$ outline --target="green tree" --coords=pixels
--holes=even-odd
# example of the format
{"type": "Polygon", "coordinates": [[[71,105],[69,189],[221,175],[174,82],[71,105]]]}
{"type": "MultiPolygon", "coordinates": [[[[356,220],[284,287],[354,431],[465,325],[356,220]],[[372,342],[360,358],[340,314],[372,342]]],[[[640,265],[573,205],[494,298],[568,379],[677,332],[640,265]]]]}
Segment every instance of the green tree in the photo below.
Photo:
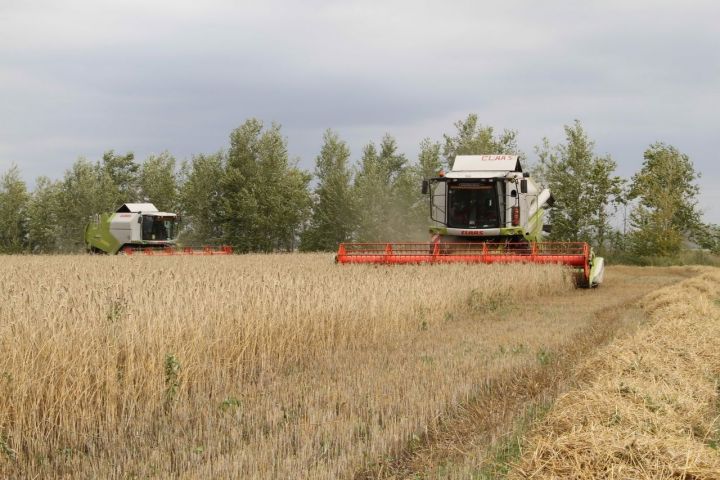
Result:
{"type": "Polygon", "coordinates": [[[311,175],[307,172],[297,168],[297,161],[294,161],[286,170],[277,187],[275,193],[279,195],[280,200],[277,211],[275,227],[273,232],[274,250],[293,251],[298,247],[304,225],[306,225],[311,213],[312,203],[309,187],[311,175]]]}
{"type": "Polygon", "coordinates": [[[258,201],[260,186],[260,177],[258,164],[260,147],[259,141],[263,128],[262,122],[256,119],[249,119],[230,134],[230,150],[228,154],[227,165],[222,184],[222,202],[224,214],[225,231],[224,235],[227,242],[231,244],[237,249],[244,252],[255,250],[262,240],[262,231],[265,222],[261,218],[260,207],[258,201]]]}
{"type": "Polygon", "coordinates": [[[442,167],[441,150],[440,143],[431,141],[429,138],[424,138],[420,144],[420,151],[418,157],[418,163],[421,175],[423,179],[435,178],[442,167]]]}
{"type": "Polygon", "coordinates": [[[121,203],[116,184],[103,165],[80,158],[66,171],[58,193],[57,229],[58,233],[57,244],[60,251],[67,252],[78,251],[84,247],[84,231],[85,227],[95,214],[115,211],[121,203]]]}
{"type": "Polygon", "coordinates": [[[694,182],[699,178],[689,157],[673,146],[659,142],[650,146],[644,153],[644,160],[641,170],[633,176],[630,191],[630,198],[638,202],[630,217],[633,230],[630,237],[633,252],[639,255],[671,256],[679,253],[684,239],[693,237],[702,225],[696,199],[700,189],[694,182]]]}
{"type": "Polygon", "coordinates": [[[609,225],[609,210],[622,196],[623,179],[612,174],[616,168],[616,162],[609,156],[597,156],[594,152],[594,142],[590,140],[580,122],[576,120],[572,126],[565,126],[566,143],[551,147],[548,140],[544,138],[542,146],[536,148],[539,159],[535,172],[540,182],[549,187],[555,200],[555,205],[550,211],[550,218],[552,225],[551,239],[565,241],[586,241],[594,244],[601,250],[605,247],[609,225]]]}
{"type": "Polygon", "coordinates": [[[139,199],[139,192],[138,183],[140,166],[134,160],[134,153],[129,153],[122,155],[115,154],[114,150],[109,150],[103,154],[102,162],[101,166],[102,172],[110,178],[112,185],[112,189],[107,193],[109,194],[115,209],[124,203],[135,202],[139,199]]]}
{"type": "Polygon", "coordinates": [[[393,202],[389,211],[393,229],[389,240],[406,241],[427,241],[428,237],[429,217],[429,200],[421,191],[421,185],[423,178],[421,164],[412,164],[405,167],[395,181],[393,186],[392,193],[393,202]]]}
{"type": "Polygon", "coordinates": [[[427,232],[427,228],[431,223],[429,204],[429,198],[421,193],[421,181],[437,177],[442,168],[441,149],[440,143],[431,141],[427,138],[421,141],[417,165],[414,167],[417,173],[415,177],[407,187],[407,197],[414,197],[409,223],[418,234],[413,236],[413,240],[426,240],[427,232]]]}
{"type": "Polygon", "coordinates": [[[706,249],[715,254],[720,254],[720,225],[714,224],[702,224],[696,229],[695,240],[702,248],[706,249]]]}
{"type": "Polygon", "coordinates": [[[27,210],[29,198],[25,182],[21,179],[19,170],[16,165],[12,165],[8,171],[0,177],[0,253],[18,253],[24,250],[27,244],[27,210]]]}
{"type": "Polygon", "coordinates": [[[354,231],[356,223],[356,211],[354,199],[352,193],[352,175],[348,164],[350,156],[350,151],[346,143],[333,130],[327,130],[323,137],[323,145],[319,154],[316,159],[315,175],[319,181],[314,193],[312,215],[309,225],[302,234],[301,249],[305,251],[335,250],[339,243],[350,240],[354,231]]]}
{"type": "Polygon", "coordinates": [[[457,130],[455,136],[444,135],[443,157],[447,166],[452,168],[456,155],[503,154],[518,154],[519,150],[516,138],[518,132],[511,130],[504,130],[499,136],[495,136],[493,127],[479,125],[477,114],[469,114],[467,118],[454,124],[457,130]]]}
{"type": "Polygon", "coordinates": [[[139,184],[142,200],[148,202],[153,203],[160,211],[171,212],[175,212],[178,207],[178,180],[176,172],[176,162],[174,157],[167,151],[157,155],[150,156],[143,164],[140,169],[139,176],[139,184]]]}
{"type": "Polygon", "coordinates": [[[364,149],[360,169],[355,179],[353,191],[358,207],[358,226],[356,236],[357,240],[363,242],[373,242],[417,240],[425,236],[425,215],[420,212],[420,206],[424,200],[420,194],[420,182],[422,175],[420,167],[416,165],[409,165],[406,157],[399,152],[395,139],[389,135],[385,135],[378,148],[370,142],[364,149]]]}
{"type": "Polygon", "coordinates": [[[222,242],[224,235],[223,225],[224,217],[222,196],[223,196],[222,186],[225,173],[225,155],[221,152],[209,155],[195,155],[189,163],[184,163],[182,167],[182,174],[185,179],[180,188],[178,196],[183,227],[181,239],[185,244],[217,244],[222,242]]]}
{"type": "Polygon", "coordinates": [[[34,253],[50,253],[56,251],[58,247],[59,225],[58,214],[61,208],[59,201],[62,186],[61,182],[53,181],[44,176],[37,179],[35,188],[32,193],[28,206],[28,240],[30,251],[34,253]]]}
{"type": "Polygon", "coordinates": [[[308,188],[311,176],[289,161],[286,140],[282,135],[278,124],[273,123],[269,129],[264,129],[260,120],[250,119],[231,133],[226,171],[223,181],[224,236],[227,242],[231,244],[239,251],[270,251],[294,249],[301,226],[305,224],[310,211],[311,200],[308,188]]]}
{"type": "Polygon", "coordinates": [[[356,240],[363,242],[383,241],[386,218],[386,209],[389,204],[390,188],[388,175],[379,159],[376,146],[371,143],[364,147],[359,171],[355,177],[353,191],[358,207],[358,222],[356,235],[356,240]]]}

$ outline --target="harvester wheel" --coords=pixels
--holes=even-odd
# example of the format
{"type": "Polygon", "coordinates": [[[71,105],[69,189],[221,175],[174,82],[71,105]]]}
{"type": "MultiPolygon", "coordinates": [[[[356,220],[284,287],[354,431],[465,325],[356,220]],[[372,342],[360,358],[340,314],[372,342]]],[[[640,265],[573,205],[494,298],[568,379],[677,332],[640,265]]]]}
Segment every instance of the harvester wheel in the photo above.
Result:
{"type": "Polygon", "coordinates": [[[574,283],[577,289],[578,288],[589,288],[590,286],[588,281],[589,280],[585,278],[584,274],[585,273],[581,270],[575,272],[574,277],[574,283]]]}

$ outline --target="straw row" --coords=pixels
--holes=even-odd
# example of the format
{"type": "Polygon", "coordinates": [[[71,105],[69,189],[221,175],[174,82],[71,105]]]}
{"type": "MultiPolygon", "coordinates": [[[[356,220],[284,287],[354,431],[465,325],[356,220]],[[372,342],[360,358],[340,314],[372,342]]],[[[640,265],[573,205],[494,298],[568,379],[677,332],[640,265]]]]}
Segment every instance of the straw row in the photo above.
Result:
{"type": "Polygon", "coordinates": [[[720,479],[720,456],[717,450],[720,439],[720,348],[717,343],[720,336],[720,271],[708,270],[700,276],[660,290],[646,297],[642,304],[652,319],[651,323],[630,337],[616,342],[600,351],[580,367],[580,378],[595,379],[560,398],[546,418],[534,429],[526,444],[524,454],[509,478],[553,479],[557,478],[720,479]]]}

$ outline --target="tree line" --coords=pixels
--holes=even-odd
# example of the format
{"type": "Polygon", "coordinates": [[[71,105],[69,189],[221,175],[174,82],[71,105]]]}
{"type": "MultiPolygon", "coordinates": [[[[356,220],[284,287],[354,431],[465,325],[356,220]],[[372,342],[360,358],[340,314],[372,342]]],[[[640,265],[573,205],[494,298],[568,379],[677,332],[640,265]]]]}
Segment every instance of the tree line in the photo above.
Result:
{"type": "MultiPolygon", "coordinates": [[[[180,240],[184,244],[231,244],[238,252],[331,251],[342,241],[427,241],[428,199],[420,193],[421,179],[435,177],[440,169],[450,169],[456,154],[519,154],[516,130],[495,131],[493,127],[480,124],[475,113],[455,123],[455,131],[438,141],[423,139],[417,159],[411,160],[399,151],[396,140],[390,135],[365,145],[357,162],[353,162],[349,147],[334,130],[326,130],[313,173],[302,170],[288,155],[288,146],[279,124],[266,125],[251,118],[230,133],[228,148],[209,154],[199,154],[179,163],[169,152],[149,156],[139,164],[132,153],[120,154],[110,150],[95,162],[80,157],[58,180],[40,176],[30,192],[15,165],[0,176],[0,253],[69,253],[83,250],[83,229],[94,214],[113,211],[124,202],[151,202],[160,210],[180,213],[183,227],[180,240]]],[[[556,203],[550,210],[551,240],[588,241],[602,252],[630,252],[644,256],[671,256],[677,254],[688,239],[717,253],[720,246],[720,228],[703,223],[697,204],[699,174],[688,157],[673,146],[658,142],[646,148],[641,169],[628,180],[615,175],[617,165],[610,155],[596,155],[594,144],[579,121],[565,127],[565,141],[553,146],[546,138],[535,150],[535,160],[531,167],[534,178],[552,190],[556,203]]]]}

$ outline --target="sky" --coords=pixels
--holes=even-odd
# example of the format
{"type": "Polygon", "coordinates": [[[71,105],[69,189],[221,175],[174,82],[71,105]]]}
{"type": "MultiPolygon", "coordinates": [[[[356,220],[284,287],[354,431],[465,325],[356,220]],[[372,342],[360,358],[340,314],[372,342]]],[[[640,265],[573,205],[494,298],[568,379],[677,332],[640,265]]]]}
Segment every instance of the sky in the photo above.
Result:
{"type": "Polygon", "coordinates": [[[715,1],[482,1],[365,0],[329,1],[121,0],[0,0],[0,174],[15,164],[31,188],[40,174],[59,179],[78,157],[98,160],[104,151],[134,152],[138,161],[168,149],[178,160],[227,148],[229,133],[250,117],[281,124],[292,157],[305,169],[312,170],[325,128],[333,128],[349,145],[356,161],[364,145],[391,133],[407,156],[414,161],[422,138],[441,140],[443,133],[454,133],[453,123],[475,112],[482,124],[517,131],[520,148],[532,161],[535,147],[546,137],[553,143],[564,141],[563,127],[578,118],[596,144],[596,153],[614,157],[620,176],[629,177],[641,167],[643,151],[655,141],[670,143],[689,155],[701,177],[700,206],[708,222],[720,223],[720,172],[714,141],[720,130],[720,3],[715,1]]]}

